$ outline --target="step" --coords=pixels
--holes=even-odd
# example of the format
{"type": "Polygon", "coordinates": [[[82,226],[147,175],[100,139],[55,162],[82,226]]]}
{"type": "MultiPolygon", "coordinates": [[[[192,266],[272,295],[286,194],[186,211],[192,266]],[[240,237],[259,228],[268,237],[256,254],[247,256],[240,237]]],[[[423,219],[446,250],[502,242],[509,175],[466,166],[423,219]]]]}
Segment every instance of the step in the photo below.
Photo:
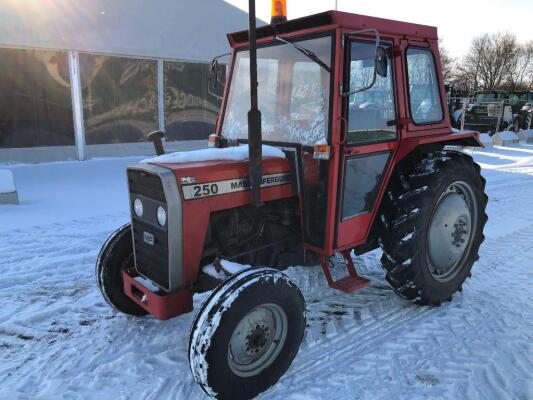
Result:
{"type": "Polygon", "coordinates": [[[350,251],[344,251],[342,254],[346,262],[346,268],[348,272],[348,275],[336,281],[334,281],[329,268],[328,258],[322,256],[321,265],[329,285],[332,288],[343,291],[347,293],[351,293],[366,288],[370,282],[369,280],[358,275],[353,262],[350,251]]]}
{"type": "Polygon", "coordinates": [[[352,293],[359,290],[366,288],[371,282],[367,279],[359,276],[355,277],[351,276],[346,277],[341,279],[337,281],[333,281],[330,285],[331,288],[337,289],[347,293],[352,293]]]}

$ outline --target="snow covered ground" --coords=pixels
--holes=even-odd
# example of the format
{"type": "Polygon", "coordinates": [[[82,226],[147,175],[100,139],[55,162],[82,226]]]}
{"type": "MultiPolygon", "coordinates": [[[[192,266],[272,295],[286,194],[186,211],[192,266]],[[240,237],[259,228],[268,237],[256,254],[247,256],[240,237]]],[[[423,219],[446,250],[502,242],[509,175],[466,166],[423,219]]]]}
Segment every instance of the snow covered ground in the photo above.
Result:
{"type": "MultiPolygon", "coordinates": [[[[513,399],[522,400],[533,399],[533,192],[533,146],[521,145],[514,147],[494,147],[470,152],[482,166],[487,182],[489,220],[479,262],[474,265],[472,277],[453,301],[437,308],[415,306],[398,298],[384,282],[377,250],[356,260],[359,271],[373,281],[368,288],[350,295],[328,288],[320,268],[293,267],[286,271],[302,288],[309,309],[307,333],[297,358],[287,373],[262,399],[513,399]]],[[[0,308],[0,399],[131,399],[200,399],[204,397],[193,381],[187,362],[187,341],[193,313],[165,322],[149,318],[132,319],[113,312],[100,297],[94,279],[94,263],[101,245],[113,230],[128,220],[125,166],[140,159],[108,159],[81,163],[75,162],[12,167],[21,201],[19,206],[0,206],[0,292],[3,302],[0,308]]],[[[206,294],[194,297],[197,310],[206,294]]]]}

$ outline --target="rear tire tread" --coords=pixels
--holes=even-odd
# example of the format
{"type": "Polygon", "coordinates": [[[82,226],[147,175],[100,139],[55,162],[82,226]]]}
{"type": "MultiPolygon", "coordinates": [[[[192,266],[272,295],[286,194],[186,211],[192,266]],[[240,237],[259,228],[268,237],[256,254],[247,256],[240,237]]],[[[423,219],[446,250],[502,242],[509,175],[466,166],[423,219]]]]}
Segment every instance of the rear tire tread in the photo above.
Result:
{"type": "MultiPolygon", "coordinates": [[[[418,241],[419,232],[426,229],[419,229],[419,214],[427,212],[428,206],[435,195],[436,180],[444,174],[437,174],[445,168],[456,168],[466,169],[472,175],[478,177],[478,189],[483,192],[480,198],[479,228],[473,240],[469,258],[465,264],[468,268],[467,277],[471,276],[470,271],[471,265],[479,259],[478,251],[481,244],[484,240],[483,227],[488,219],[485,210],[488,199],[485,193],[486,180],[480,175],[480,168],[468,154],[448,150],[425,154],[418,160],[407,160],[397,167],[396,176],[391,176],[391,183],[380,210],[379,219],[382,223],[381,236],[378,242],[383,252],[381,260],[382,265],[386,271],[386,280],[396,293],[404,298],[418,303],[439,306],[445,301],[451,300],[451,296],[445,293],[437,294],[431,292],[424,283],[424,279],[421,275],[420,266],[416,266],[416,259],[419,254],[418,241]]],[[[462,290],[462,281],[454,291],[462,290]]]]}

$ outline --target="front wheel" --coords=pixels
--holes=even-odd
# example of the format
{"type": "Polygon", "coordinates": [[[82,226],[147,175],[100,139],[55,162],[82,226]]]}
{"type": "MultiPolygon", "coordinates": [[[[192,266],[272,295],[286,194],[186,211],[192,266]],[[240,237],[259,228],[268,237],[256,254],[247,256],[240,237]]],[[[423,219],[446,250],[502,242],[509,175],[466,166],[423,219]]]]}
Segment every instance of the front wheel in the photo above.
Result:
{"type": "Polygon", "coordinates": [[[129,315],[136,316],[143,316],[149,313],[138,305],[124,293],[122,272],[134,266],[132,234],[131,224],[126,224],[113,233],[104,244],[97,259],[96,268],[96,280],[101,293],[105,301],[116,310],[129,315]]]}
{"type": "Polygon", "coordinates": [[[304,333],[306,324],[304,299],[299,289],[281,272],[271,269],[248,269],[232,276],[222,283],[203,304],[195,319],[190,333],[189,352],[189,362],[194,378],[206,393],[219,399],[249,399],[269,388],[285,373],[297,353],[304,333]]]}
{"type": "Polygon", "coordinates": [[[461,289],[464,281],[469,276],[473,263],[479,258],[478,253],[479,248],[484,239],[483,229],[487,219],[485,212],[487,197],[484,192],[485,181],[480,174],[480,168],[468,155],[453,151],[443,151],[426,155],[417,162],[408,163],[397,171],[397,176],[393,178],[381,211],[383,226],[380,242],[383,251],[382,264],[387,271],[386,280],[400,296],[424,304],[437,305],[452,298],[453,294],[461,289]]]}

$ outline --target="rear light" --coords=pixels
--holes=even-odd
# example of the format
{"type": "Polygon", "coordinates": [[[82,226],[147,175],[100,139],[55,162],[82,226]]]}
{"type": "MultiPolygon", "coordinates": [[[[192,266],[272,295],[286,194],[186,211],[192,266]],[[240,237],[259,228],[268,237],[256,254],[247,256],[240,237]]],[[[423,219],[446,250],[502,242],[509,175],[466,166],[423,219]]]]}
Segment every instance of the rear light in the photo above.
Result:
{"type": "Polygon", "coordinates": [[[208,138],[208,147],[218,147],[217,144],[218,140],[218,136],[215,134],[210,134],[208,138]]]}
{"type": "Polygon", "coordinates": [[[325,144],[316,144],[314,148],[314,152],[313,157],[314,159],[323,160],[329,160],[330,158],[331,148],[329,145],[325,144]]]}
{"type": "Polygon", "coordinates": [[[229,146],[229,140],[225,138],[216,134],[210,134],[208,138],[208,147],[211,148],[225,148],[229,146]]]}

